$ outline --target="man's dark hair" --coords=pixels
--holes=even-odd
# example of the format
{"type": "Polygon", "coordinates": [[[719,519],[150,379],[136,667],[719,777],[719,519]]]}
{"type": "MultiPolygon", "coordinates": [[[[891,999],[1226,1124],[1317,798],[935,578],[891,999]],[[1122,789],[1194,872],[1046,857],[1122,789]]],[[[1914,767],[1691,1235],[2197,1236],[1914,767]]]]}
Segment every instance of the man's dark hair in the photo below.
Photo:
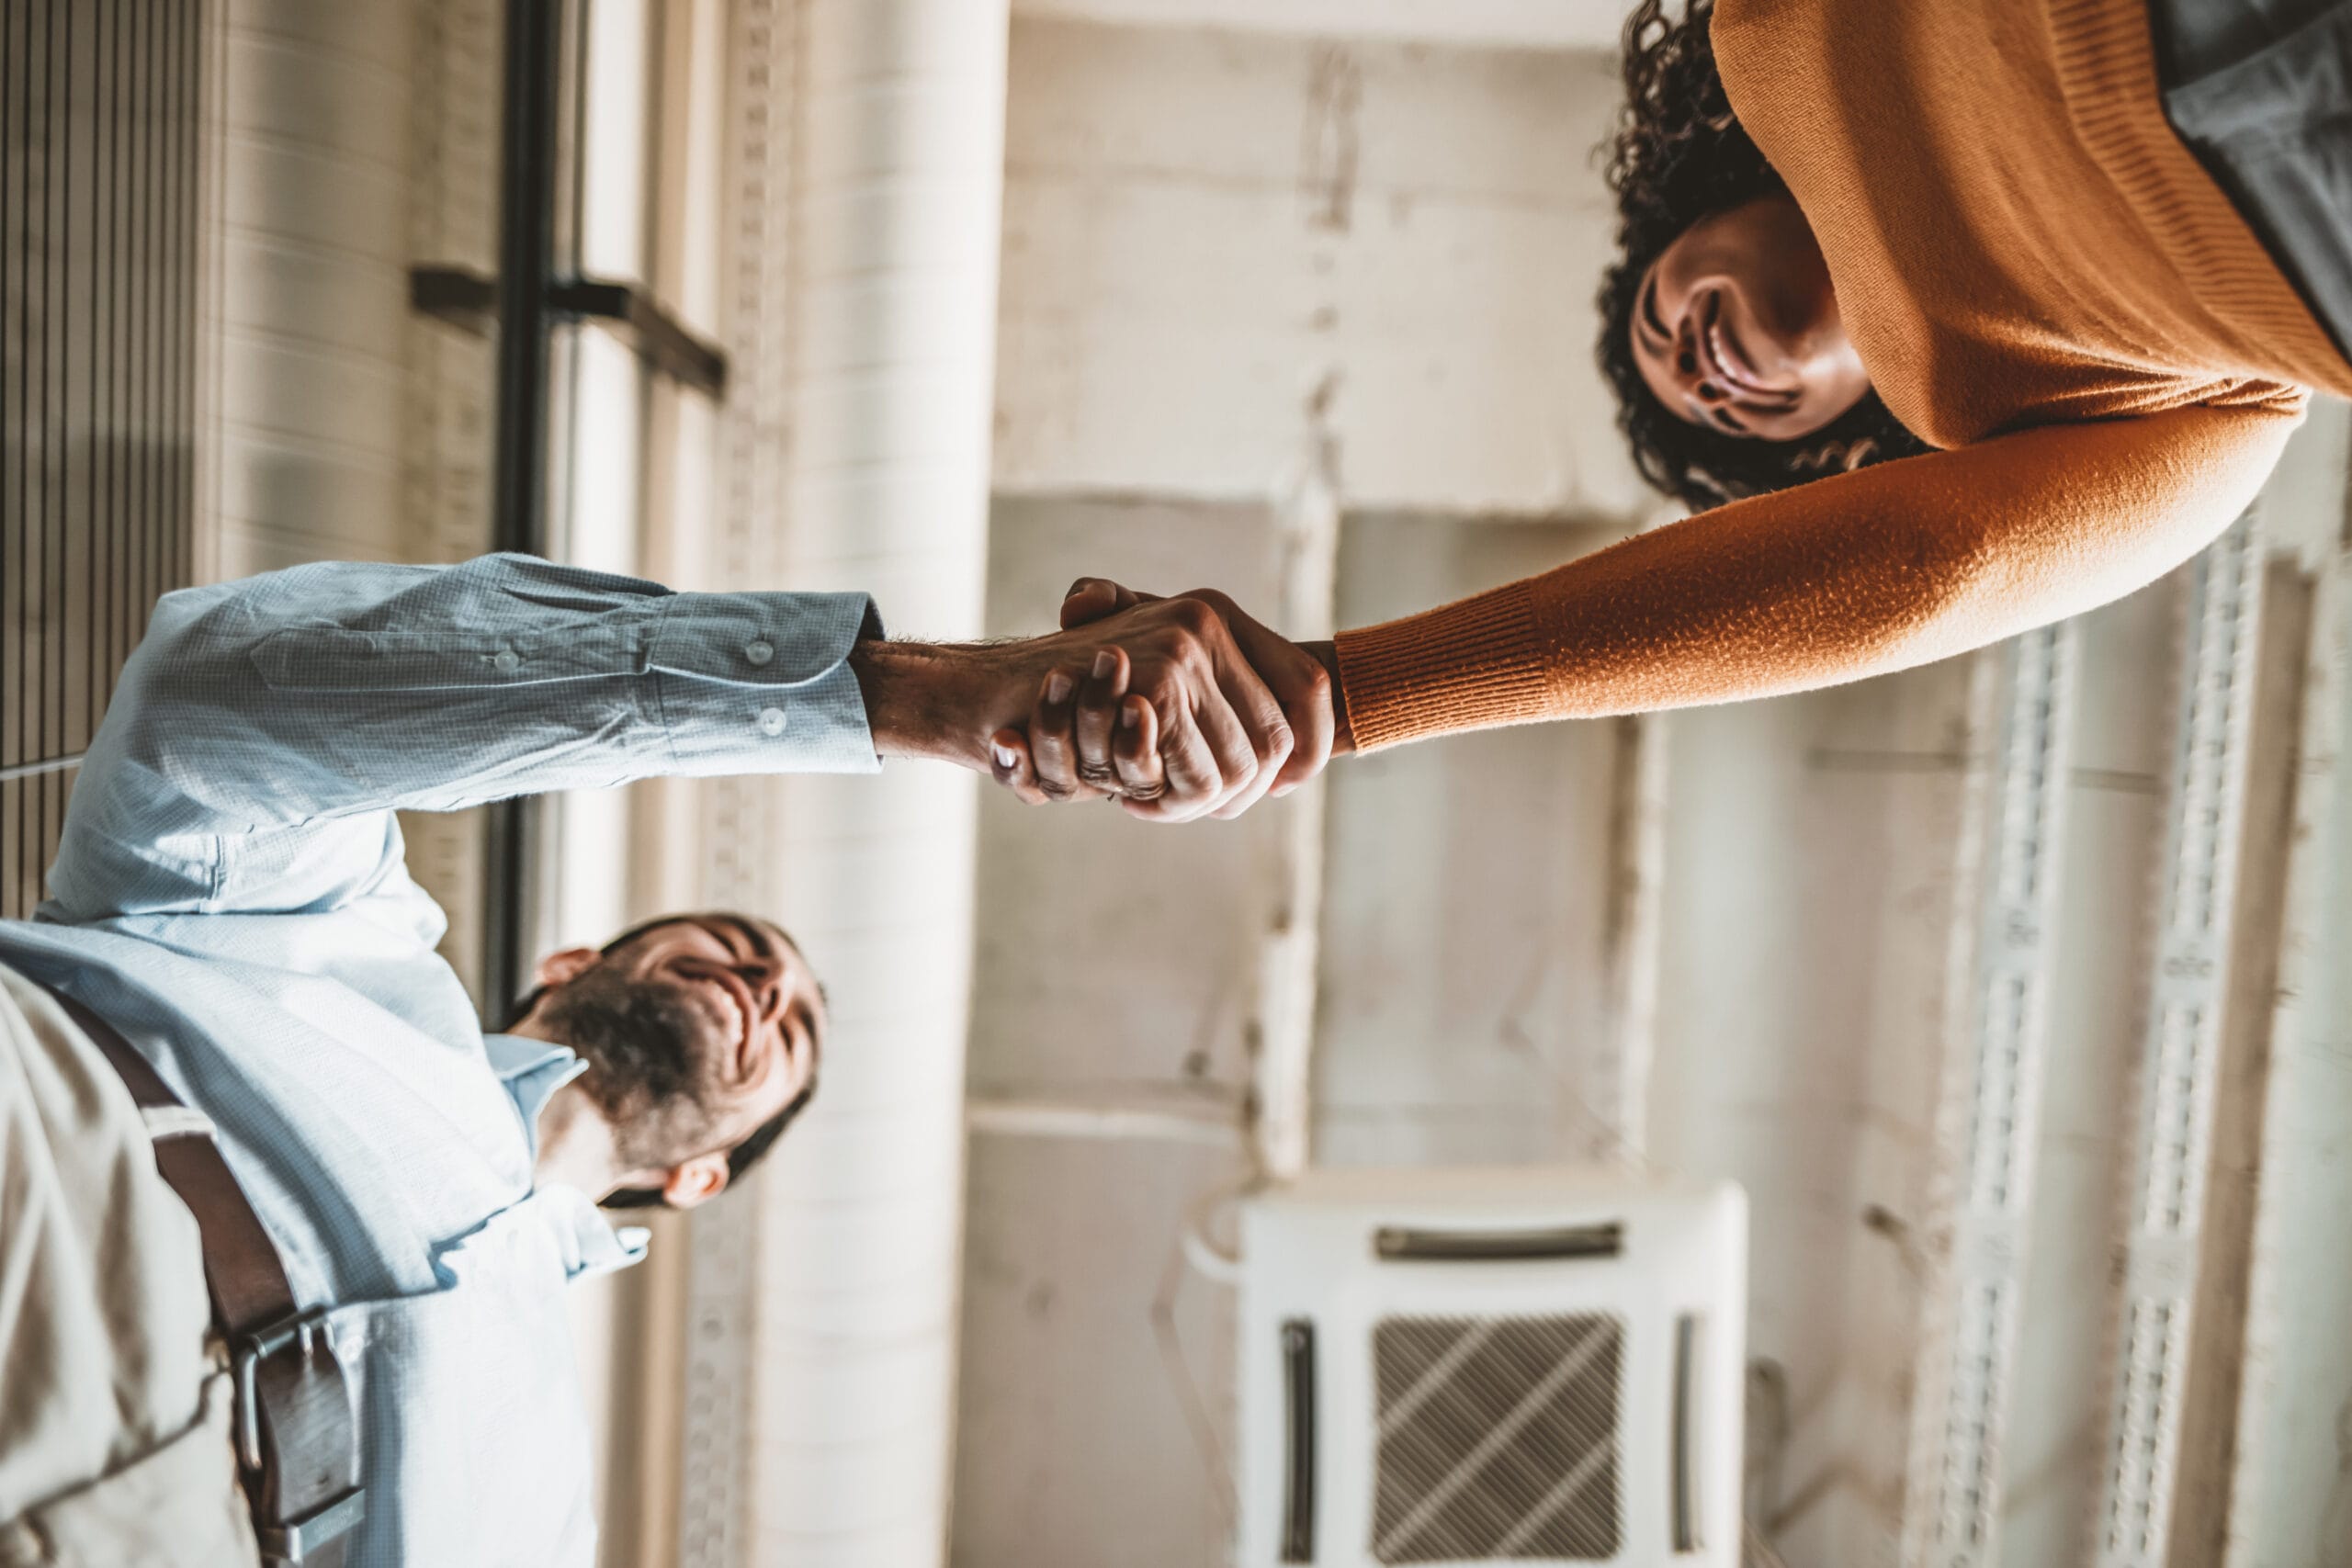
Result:
{"type": "Polygon", "coordinates": [[[1650,266],[1671,243],[1701,220],[1759,197],[1786,194],[1786,187],[1733,114],[1714,62],[1709,32],[1713,0],[1691,0],[1680,22],[1668,20],[1664,0],[1642,0],[1627,20],[1623,36],[1623,76],[1627,96],[1607,153],[1607,180],[1619,204],[1618,258],[1606,272],[1597,299],[1601,319],[1598,360],[1619,401],[1618,422],[1644,479],[1696,511],[1929,448],[1894,418],[1873,390],[1825,429],[1793,442],[1742,437],[1689,423],[1661,403],[1644,380],[1631,345],[1631,330],[1650,266]]]}
{"type": "MultiPolygon", "coordinates": [[[[731,1190],[763,1159],[786,1129],[811,1100],[817,1088],[814,1077],[792,1100],[729,1151],[728,1159],[729,1177],[728,1190],[731,1190]]],[[[655,1188],[618,1189],[601,1201],[605,1208],[618,1209],[667,1206],[662,1190],[655,1188]]]]}
{"type": "MultiPolygon", "coordinates": [[[[813,1098],[817,1085],[813,1065],[810,1079],[795,1098],[731,1148],[728,1155],[729,1191],[765,1156],[786,1129],[813,1098]]],[[[668,1206],[659,1188],[619,1189],[602,1199],[602,1207],[622,1209],[668,1206]]],[[[673,915],[654,918],[627,930],[602,946],[600,955],[608,957],[630,942],[657,929],[691,919],[687,916],[673,915]]],[[[528,1016],[548,992],[544,986],[530,992],[513,1010],[508,1027],[528,1016]]],[[[650,1017],[639,1021],[650,1027],[662,1027],[660,1021],[650,1017]]]]}

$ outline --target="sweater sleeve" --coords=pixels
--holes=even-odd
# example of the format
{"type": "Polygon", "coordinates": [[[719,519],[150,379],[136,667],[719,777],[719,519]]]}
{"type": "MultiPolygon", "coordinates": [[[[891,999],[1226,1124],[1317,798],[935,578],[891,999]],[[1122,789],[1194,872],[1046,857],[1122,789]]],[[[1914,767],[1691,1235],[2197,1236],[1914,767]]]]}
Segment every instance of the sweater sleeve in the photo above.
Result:
{"type": "Polygon", "coordinates": [[[1356,747],[1364,750],[1458,730],[1726,702],[1826,686],[1934,661],[2091,609],[2157,579],[2216,537],[2252,501],[2301,412],[2196,406],[2136,419],[2043,427],[1871,468],[1728,505],[1630,539],[1553,570],[1419,615],[1339,636],[1340,683],[1356,747]]]}

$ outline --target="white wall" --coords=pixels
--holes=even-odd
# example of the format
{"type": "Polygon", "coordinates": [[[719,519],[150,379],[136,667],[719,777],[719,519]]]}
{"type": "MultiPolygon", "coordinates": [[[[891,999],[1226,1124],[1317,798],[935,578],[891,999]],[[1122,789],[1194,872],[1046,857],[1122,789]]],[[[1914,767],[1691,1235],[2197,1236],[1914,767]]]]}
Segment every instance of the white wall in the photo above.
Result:
{"type": "Polygon", "coordinates": [[[1213,27],[1255,31],[1385,38],[1426,42],[1564,50],[1613,50],[1628,6],[1618,0],[1014,0],[1016,16],[1164,27],[1213,27]]]}
{"type": "MultiPolygon", "coordinates": [[[[1609,863],[1616,732],[1608,723],[1502,729],[1345,762],[1333,773],[1317,1036],[1314,1147],[1317,1163],[1336,1165],[1487,1164],[1615,1156],[1621,1131],[1603,1096],[1608,1081],[1609,863]]],[[[1512,523],[1474,524],[1430,516],[1354,516],[1345,525],[1338,607],[1340,625],[1367,625],[1527,575],[1592,548],[1602,531],[1512,523]]]]}
{"type": "MultiPolygon", "coordinates": [[[[1255,931],[1272,899],[1271,854],[1284,807],[1179,831],[1134,821],[1106,807],[1032,812],[994,791],[982,799],[968,1077],[973,1101],[1050,1100],[1226,1111],[1235,1131],[1225,1145],[1032,1139],[976,1130],[969,1149],[953,1561],[978,1568],[1027,1562],[1218,1562],[1228,1525],[1218,1450],[1229,1424],[1230,1299],[1175,1263],[1176,1230],[1192,1201],[1244,1178],[1239,1105],[1250,1078],[1246,1031],[1255,931]],[[1171,1314],[1166,1330],[1154,1326],[1156,1302],[1171,1314]]],[[[992,522],[989,631],[1001,635],[1046,624],[1072,573],[1085,569],[1166,585],[1211,576],[1258,600],[1272,592],[1275,564],[1261,509],[1243,506],[1000,500],[992,522]]]]}
{"type": "MultiPolygon", "coordinates": [[[[1598,58],[1015,20],[1009,130],[989,626],[1001,635],[1046,626],[1070,577],[1094,570],[1161,590],[1210,581],[1269,607],[1279,592],[1271,501],[1307,461],[1320,393],[1349,507],[1532,514],[1621,513],[1636,502],[1590,367],[1589,306],[1604,244],[1592,149],[1612,99],[1598,58]]],[[[971,1143],[954,1560],[978,1568],[1018,1562],[1222,1562],[1230,1518],[1230,1300],[1177,1260],[1186,1211],[1247,1175],[1238,1111],[1248,1088],[1256,942],[1272,910],[1283,807],[1174,834],[1101,810],[1034,814],[994,797],[983,802],[970,1075],[973,1101],[1108,1101],[1234,1118],[1228,1143],[1054,1140],[981,1131],[971,1143]]],[[[1337,1158],[1417,1158],[1491,1145],[1515,1158],[1590,1145],[1571,1085],[1601,998],[1600,886],[1577,871],[1604,852],[1609,750],[1600,730],[1504,735],[1367,765],[1336,785],[1325,975],[1329,1074],[1314,1132],[1337,1158]],[[1514,832],[1554,802],[1576,830],[1527,856],[1514,832]],[[1429,1048],[1442,1035],[1464,1054],[1453,1068],[1429,1048]]],[[[1440,519],[1352,522],[1342,556],[1343,622],[1513,577],[1587,547],[1617,526],[1503,525],[1462,534],[1440,519]]]]}
{"type": "MultiPolygon", "coordinates": [[[[1050,14],[1143,20],[1133,6],[1032,0],[1015,27],[998,402],[993,630],[1040,626],[1069,576],[1105,570],[1158,589],[1208,580],[1272,601],[1268,499],[1304,459],[1319,389],[1340,449],[1343,626],[1424,605],[1589,549],[1650,504],[1630,479],[1590,358],[1591,291],[1608,246],[1609,211],[1589,156],[1615,99],[1601,57],[1295,37],[1271,8],[1247,34],[1046,21],[1050,14]]],[[[1839,1568],[1894,1560],[1924,1303],[1939,1224],[1935,1143],[1968,738],[1968,669],[1958,662],[1829,693],[1671,717],[1662,967],[1646,1157],[1747,1185],[1754,1219],[1751,1351],[1784,1379],[1787,1435],[1755,1489],[1789,1562],[1839,1568]]],[[[1339,766],[1331,784],[1315,1113],[1317,1158],[1346,1164],[1574,1157],[1607,1148],[1609,730],[1565,726],[1459,739],[1339,766]]],[[[958,1562],[1222,1561],[1225,1303],[1170,1259],[1188,1201],[1234,1179],[1238,1156],[1210,1145],[1045,1143],[993,1134],[974,1144],[955,1554],[958,1562]]],[[[2074,1568],[2102,1480],[2116,1215],[2146,980],[2148,879],[2162,846],[2177,583],[2165,582],[2086,621],[2023,1318],[2000,1472],[2004,1564],[2074,1568]]],[[[983,813],[975,1096],[1229,1099],[1247,1082],[1248,941],[1263,921],[1274,863],[1264,818],[1188,833],[1182,852],[1107,813],[1060,822],[992,800],[983,813]]],[[[2247,1407],[2279,1475],[2238,1472],[2245,1564],[2305,1568],[2303,1547],[2352,1517],[2334,1484],[2340,1380],[2305,1381],[2352,1269],[2319,1279],[2301,1258],[2341,1190],[2329,1005],[2295,1007],[2267,1134],[2295,1162],[2266,1220],[2277,1302],[2258,1320],[2247,1407]]],[[[2278,486],[2285,505],[2342,515],[2341,434],[2324,417],[2278,486]]],[[[2306,870],[2306,941],[2337,944],[2304,973],[2352,972],[2335,874],[2306,870]]]]}
{"type": "Polygon", "coordinates": [[[1623,512],[1640,501],[1612,430],[1592,355],[1591,299],[1605,255],[1604,197],[1591,156],[1613,107],[1613,79],[1605,58],[1035,22],[1015,25],[1010,114],[995,481],[1001,492],[1142,491],[1258,499],[1296,461],[1310,397],[1336,377],[1333,423],[1350,505],[1509,513],[1623,512]]]}

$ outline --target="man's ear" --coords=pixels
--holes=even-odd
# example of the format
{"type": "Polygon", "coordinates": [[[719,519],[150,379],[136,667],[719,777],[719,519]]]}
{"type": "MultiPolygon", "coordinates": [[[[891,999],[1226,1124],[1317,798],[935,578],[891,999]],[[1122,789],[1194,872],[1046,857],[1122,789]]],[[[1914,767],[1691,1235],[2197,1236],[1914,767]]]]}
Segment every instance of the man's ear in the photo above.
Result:
{"type": "Polygon", "coordinates": [[[574,947],[549,953],[540,961],[537,972],[537,983],[543,987],[553,987],[567,984],[598,962],[600,955],[594,949],[574,947]]]}
{"type": "Polygon", "coordinates": [[[661,1182],[662,1194],[668,1206],[682,1210],[693,1208],[718,1195],[728,1186],[729,1168],[727,1155],[715,1153],[700,1156],[670,1168],[661,1182]]]}

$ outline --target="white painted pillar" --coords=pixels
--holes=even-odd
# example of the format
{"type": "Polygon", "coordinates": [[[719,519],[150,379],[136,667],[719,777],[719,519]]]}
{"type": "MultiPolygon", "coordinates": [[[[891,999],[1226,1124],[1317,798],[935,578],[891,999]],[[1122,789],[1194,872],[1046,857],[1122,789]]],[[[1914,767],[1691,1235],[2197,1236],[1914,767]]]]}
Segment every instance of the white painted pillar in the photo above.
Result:
{"type": "Polygon", "coordinates": [[[2001,1455],[2021,1305],[2065,798],[2077,632],[2071,623],[2039,630],[1976,656],[1971,713],[1969,800],[1961,849],[1938,1118],[1935,1217],[1926,1235],[1925,1280],[1903,1520],[1903,1562],[1948,1568],[1991,1568],[1997,1563],[2001,1455]]]}
{"type": "Polygon", "coordinates": [[[1615,750],[1611,820],[1607,932],[1608,1034],[1593,1098],[1609,1121],[1597,1138],[1588,1130],[1589,1157],[1640,1166],[1646,1160],[1650,1083],[1655,1064],[1664,925],[1665,867],[1671,715],[1647,712],[1611,719],[1615,750]]]}
{"type": "MultiPolygon", "coordinates": [[[[752,583],[780,581],[790,391],[791,195],[797,97],[799,0],[730,0],[725,192],[726,238],[722,310],[730,372],[722,428],[722,500],[707,542],[715,582],[752,583]]],[[[678,1568],[748,1568],[752,1404],[760,1220],[755,1188],[695,1212],[691,1223],[677,1551],[678,1568]]],[[[711,908],[779,910],[784,878],[775,852],[777,780],[736,776],[702,782],[702,890],[711,908]]]]}
{"type": "Polygon", "coordinates": [[[2087,1560],[2106,1568],[2164,1568],[2168,1557],[2222,1043],[2252,712],[2261,558],[2256,518],[2243,519],[2189,567],[2184,600],[2165,831],[2154,885],[2156,895],[2119,1241],[2120,1282],[2115,1303],[2100,1498],[2087,1560]]]}
{"type": "MultiPolygon", "coordinates": [[[[831,987],[833,1026],[815,1109],[786,1139],[741,1219],[698,1230],[695,1321],[736,1334],[734,1364],[749,1393],[739,1492],[730,1499],[688,1494],[688,1561],[789,1568],[908,1568],[942,1562],[947,1535],[962,1209],[964,1062],[972,942],[975,780],[939,766],[899,766],[878,778],[781,780],[764,793],[763,844],[781,914],[831,987]]],[[[729,327],[739,355],[751,333],[765,362],[744,367],[753,423],[732,442],[730,485],[762,516],[781,516],[775,581],[796,588],[870,590],[893,631],[932,638],[974,637],[982,629],[1008,19],[1005,0],[773,0],[742,6],[766,27],[768,118],[789,116],[788,169],[738,150],[737,199],[768,206],[768,227],[735,238],[789,250],[735,258],[739,291],[769,265],[759,317],[729,327]]],[[[714,1364],[699,1347],[690,1374],[690,1423],[710,1413],[714,1364]]],[[[764,133],[742,115],[738,136],[764,133]]]]}
{"type": "MultiPolygon", "coordinates": [[[[1259,1174],[1285,1182],[1302,1175],[1310,1163],[1315,1036],[1319,987],[1328,774],[1295,792],[1282,807],[1282,831],[1276,846],[1276,901],[1270,924],[1261,938],[1254,1010],[1256,1117],[1252,1128],[1259,1174]]],[[[1307,456],[1295,480],[1275,502],[1282,559],[1281,622],[1283,634],[1302,642],[1329,638],[1334,625],[1341,519],[1338,446],[1326,417],[1336,380],[1327,378],[1308,401],[1307,456]]]]}
{"type": "Polygon", "coordinates": [[[2260,1163],[2229,1485],[2220,1568],[2352,1562],[2352,1492],[2346,1482],[2346,1456],[2352,1431],[2352,1270],[2343,1246],[2344,1216],[2352,1211],[2352,1160],[2346,1157],[2345,1128],[2352,1123],[2352,1076],[2345,1067],[2352,1015],[2352,501],[2338,457],[2337,509],[2320,547],[2307,557],[2308,630],[2294,730],[2295,765],[2279,880],[2283,896],[2276,981],[2267,992],[2269,1055],[2260,1112],[2260,1163]]]}

